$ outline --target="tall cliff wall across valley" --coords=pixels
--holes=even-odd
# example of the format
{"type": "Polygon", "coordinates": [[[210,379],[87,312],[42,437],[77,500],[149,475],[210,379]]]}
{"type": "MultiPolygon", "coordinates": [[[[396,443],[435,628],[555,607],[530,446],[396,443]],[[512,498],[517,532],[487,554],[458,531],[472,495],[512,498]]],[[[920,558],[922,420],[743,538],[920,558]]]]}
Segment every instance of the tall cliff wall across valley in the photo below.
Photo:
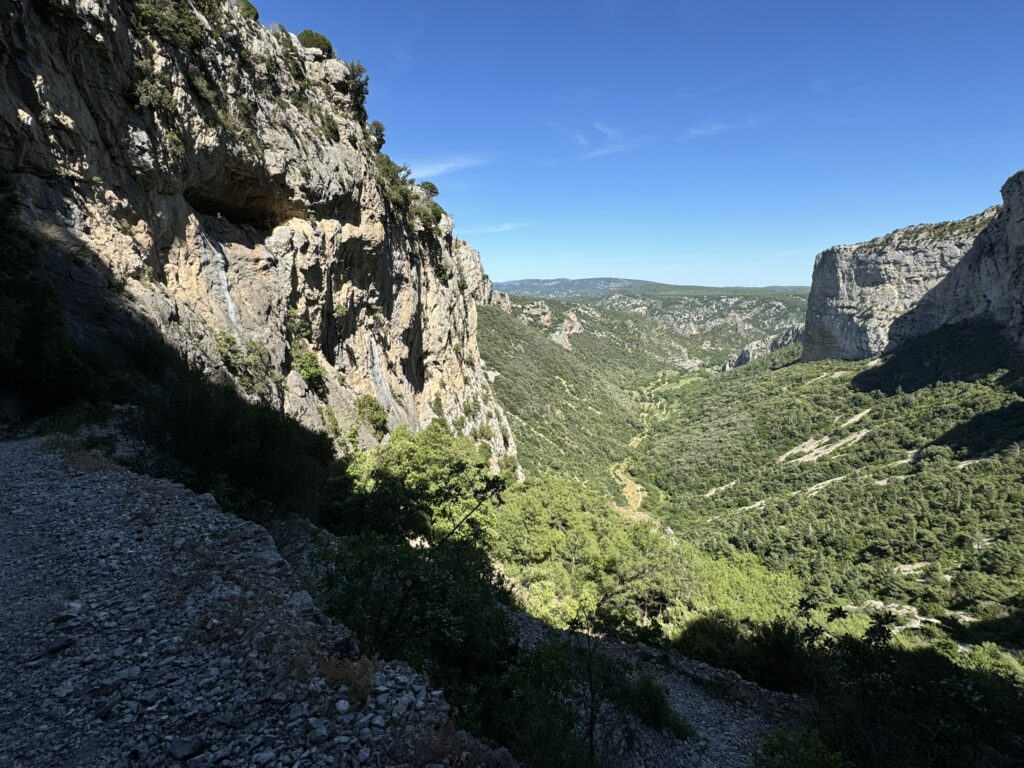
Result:
{"type": "MultiPolygon", "coordinates": [[[[341,434],[359,421],[358,397],[372,395],[387,411],[388,425],[418,428],[438,416],[489,445],[496,458],[516,451],[506,417],[494,401],[477,349],[475,300],[488,301],[492,291],[476,252],[452,236],[452,220],[408,174],[381,152],[382,132],[367,124],[365,72],[316,48],[307,48],[283,28],[266,29],[235,4],[210,0],[16,0],[1,6],[0,167],[15,186],[24,222],[45,241],[46,258],[66,297],[71,334],[81,343],[117,346],[119,318],[87,311],[87,295],[105,294],[149,323],[192,364],[215,380],[230,381],[248,397],[281,409],[309,427],[341,434]]],[[[360,443],[372,440],[372,430],[362,426],[360,443]]]]}
{"type": "Polygon", "coordinates": [[[982,318],[996,321],[1017,342],[1024,340],[1024,171],[1011,177],[1002,188],[1003,204],[960,221],[909,227],[865,243],[833,247],[817,255],[808,307],[803,357],[806,361],[827,358],[860,359],[884,353],[909,340],[948,324],[982,318]]]}

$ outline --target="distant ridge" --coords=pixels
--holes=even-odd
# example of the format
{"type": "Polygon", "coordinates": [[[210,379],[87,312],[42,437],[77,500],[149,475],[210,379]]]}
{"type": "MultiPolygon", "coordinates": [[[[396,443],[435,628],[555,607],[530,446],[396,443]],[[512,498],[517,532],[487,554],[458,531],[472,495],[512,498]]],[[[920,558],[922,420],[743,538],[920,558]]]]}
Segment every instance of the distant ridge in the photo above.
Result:
{"type": "Polygon", "coordinates": [[[596,296],[616,292],[643,294],[702,295],[764,293],[782,292],[789,293],[809,293],[809,286],[720,287],[668,284],[651,281],[606,277],[578,279],[557,278],[553,279],[525,279],[495,283],[495,288],[509,294],[542,298],[555,298],[577,296],[596,296]]]}

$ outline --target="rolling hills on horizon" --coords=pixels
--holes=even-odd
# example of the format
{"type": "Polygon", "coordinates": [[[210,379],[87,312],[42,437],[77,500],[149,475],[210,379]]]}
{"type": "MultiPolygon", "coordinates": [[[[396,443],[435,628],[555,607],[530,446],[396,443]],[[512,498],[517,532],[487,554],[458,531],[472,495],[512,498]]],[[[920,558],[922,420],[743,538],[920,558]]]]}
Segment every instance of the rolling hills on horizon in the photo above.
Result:
{"type": "Polygon", "coordinates": [[[532,278],[495,282],[495,288],[508,294],[541,298],[558,298],[588,296],[598,296],[614,292],[652,294],[705,295],[768,292],[810,292],[810,286],[785,286],[781,285],[759,286],[716,286],[684,285],[617,277],[594,277],[590,278],[562,278],[542,279],[532,278]]]}

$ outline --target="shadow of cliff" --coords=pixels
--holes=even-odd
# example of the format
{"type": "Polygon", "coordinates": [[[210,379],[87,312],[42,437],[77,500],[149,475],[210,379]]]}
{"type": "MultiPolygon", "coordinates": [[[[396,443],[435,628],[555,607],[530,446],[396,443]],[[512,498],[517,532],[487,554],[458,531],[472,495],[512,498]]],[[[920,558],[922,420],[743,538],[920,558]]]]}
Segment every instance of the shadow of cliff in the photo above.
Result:
{"type": "MultiPolygon", "coordinates": [[[[132,469],[181,481],[198,492],[212,492],[224,510],[264,523],[274,517],[302,516],[344,536],[339,558],[329,566],[336,577],[327,607],[329,614],[357,632],[367,652],[414,663],[447,689],[448,698],[481,734],[506,738],[517,754],[549,754],[557,746],[575,757],[574,712],[557,707],[567,724],[557,729],[563,746],[548,731],[542,739],[535,732],[552,722],[552,706],[564,691],[546,682],[527,687],[516,676],[532,673],[536,664],[529,654],[520,654],[508,616],[509,596],[477,536],[442,541],[431,548],[409,546],[411,537],[423,535],[440,493],[457,495],[450,503],[465,503],[465,473],[474,472],[481,486],[470,493],[471,501],[503,486],[482,461],[472,465],[431,453],[432,471],[450,472],[452,481],[428,492],[405,481],[402,468],[376,467],[372,491],[357,490],[327,435],[310,431],[280,411],[242,398],[233,388],[211,381],[188,363],[149,320],[133,310],[130,298],[95,253],[88,253],[82,243],[52,242],[21,230],[1,205],[12,198],[0,196],[0,247],[0,269],[0,310],[18,309],[14,316],[0,312],[0,395],[15,396],[23,405],[23,427],[45,417],[51,428],[68,430],[118,414],[121,431],[147,444],[129,463],[132,469]],[[501,694],[511,684],[532,703],[526,711],[507,705],[501,694]],[[41,324],[36,307],[45,306],[50,320],[41,324]],[[32,280],[11,279],[19,273],[32,272],[32,280]],[[4,233],[8,223],[17,240],[4,233]]],[[[548,763],[563,766],[583,764],[573,759],[548,763]]]]}
{"type": "Polygon", "coordinates": [[[944,626],[951,636],[959,642],[977,644],[985,642],[991,642],[1019,652],[1024,651],[1024,609],[1019,609],[1005,616],[980,620],[964,624],[951,620],[944,622],[944,626]]]}
{"type": "Polygon", "coordinates": [[[909,339],[884,357],[880,365],[865,370],[853,377],[853,386],[862,392],[880,391],[891,396],[898,391],[911,392],[942,382],[978,380],[999,371],[1008,371],[1001,378],[1001,384],[1012,385],[1024,371],[1024,355],[1005,334],[1002,327],[993,321],[984,318],[943,326],[920,337],[909,339]]]}
{"type": "Polygon", "coordinates": [[[979,458],[996,453],[1024,440],[1024,403],[1019,401],[998,409],[981,413],[951,429],[932,443],[947,446],[953,449],[958,456],[965,459],[979,458]]]}
{"type": "Polygon", "coordinates": [[[898,641],[874,642],[843,636],[824,644],[783,618],[769,624],[736,620],[721,614],[710,614],[690,623],[673,643],[680,652],[719,667],[734,669],[747,678],[772,689],[809,695],[814,705],[812,721],[829,743],[856,766],[914,768],[1010,768],[1024,762],[1024,690],[1016,680],[984,665],[960,666],[932,647],[911,647],[898,641]]]}

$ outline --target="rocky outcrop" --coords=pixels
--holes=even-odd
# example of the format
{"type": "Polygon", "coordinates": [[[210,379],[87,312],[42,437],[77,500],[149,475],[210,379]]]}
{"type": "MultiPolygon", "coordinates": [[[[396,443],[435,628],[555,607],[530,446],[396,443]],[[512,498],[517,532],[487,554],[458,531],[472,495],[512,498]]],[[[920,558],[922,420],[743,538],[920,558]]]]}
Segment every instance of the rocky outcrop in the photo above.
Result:
{"type": "Polygon", "coordinates": [[[495,289],[494,284],[483,269],[479,252],[474,249],[465,241],[455,238],[452,252],[457,264],[460,282],[464,293],[468,294],[478,304],[499,306],[506,311],[511,311],[511,303],[507,295],[495,289]]]}
{"type": "Polygon", "coordinates": [[[904,342],[945,325],[975,319],[988,319],[997,322],[1019,343],[1024,337],[1024,173],[1017,173],[1002,188],[1003,204],[960,221],[910,227],[862,244],[830,248],[817,256],[807,314],[803,360],[830,358],[861,359],[889,351],[904,342]]]}
{"type": "Polygon", "coordinates": [[[537,301],[524,306],[518,320],[528,325],[535,320],[545,327],[549,327],[553,320],[553,314],[548,304],[542,301],[537,301]]]}
{"type": "Polygon", "coordinates": [[[565,315],[562,321],[555,330],[551,333],[550,338],[557,344],[570,351],[572,347],[570,339],[573,334],[584,332],[584,327],[579,318],[575,310],[568,310],[565,315]]]}
{"type": "MultiPolygon", "coordinates": [[[[273,404],[309,427],[333,432],[339,441],[358,420],[356,399],[368,394],[385,406],[390,427],[420,427],[439,415],[475,434],[490,434],[489,445],[497,457],[516,453],[506,418],[493,399],[477,350],[475,305],[493,292],[475,251],[452,236],[452,220],[378,151],[382,139],[367,126],[363,103],[367,81],[361,69],[302,46],[294,35],[243,18],[236,4],[199,0],[172,3],[56,0],[45,3],[10,3],[0,9],[0,60],[6,84],[0,91],[0,167],[10,172],[24,207],[21,218],[47,242],[47,263],[67,294],[72,334],[82,343],[118,345],[119,319],[80,312],[90,291],[140,314],[193,365],[215,379],[233,382],[248,398],[273,404]]],[[[364,428],[361,443],[374,439],[364,428]]]]}
{"type": "Polygon", "coordinates": [[[754,342],[745,348],[737,355],[725,363],[720,369],[724,372],[748,364],[754,360],[792,345],[803,343],[805,334],[803,325],[796,325],[779,334],[754,342]]]}

